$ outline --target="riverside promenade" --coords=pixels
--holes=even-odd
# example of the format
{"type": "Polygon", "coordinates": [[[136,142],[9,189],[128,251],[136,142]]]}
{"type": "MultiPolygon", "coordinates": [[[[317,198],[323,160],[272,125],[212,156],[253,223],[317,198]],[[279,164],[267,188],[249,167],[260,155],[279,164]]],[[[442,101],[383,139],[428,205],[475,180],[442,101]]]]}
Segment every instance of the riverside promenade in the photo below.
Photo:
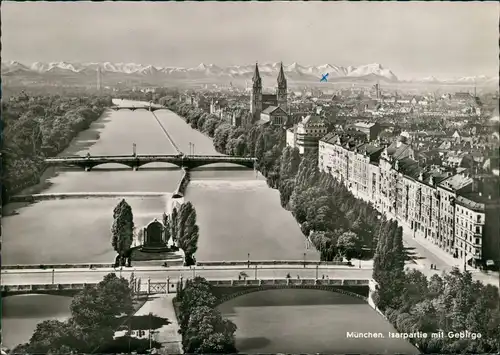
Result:
{"type": "MultiPolygon", "coordinates": [[[[162,344],[162,348],[157,352],[160,354],[183,354],[182,342],[182,338],[178,331],[179,331],[179,327],[176,316],[173,301],[175,294],[162,294],[160,295],[151,295],[141,308],[133,316],[146,316],[150,315],[162,318],[166,320],[167,324],[163,325],[159,328],[152,330],[151,339],[162,344]]],[[[114,336],[123,336],[127,331],[117,331],[114,336]]],[[[142,338],[149,339],[149,333],[147,330],[142,338]]]]}

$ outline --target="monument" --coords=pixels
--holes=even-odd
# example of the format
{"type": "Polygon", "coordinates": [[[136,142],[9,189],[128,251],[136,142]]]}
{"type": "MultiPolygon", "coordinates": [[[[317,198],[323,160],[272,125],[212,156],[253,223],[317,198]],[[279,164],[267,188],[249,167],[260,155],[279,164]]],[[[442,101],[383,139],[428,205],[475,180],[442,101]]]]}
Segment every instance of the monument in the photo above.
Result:
{"type": "Polygon", "coordinates": [[[156,218],[151,222],[150,222],[144,230],[144,242],[141,248],[141,251],[146,252],[155,252],[168,251],[168,247],[163,238],[165,226],[160,222],[156,218]]]}

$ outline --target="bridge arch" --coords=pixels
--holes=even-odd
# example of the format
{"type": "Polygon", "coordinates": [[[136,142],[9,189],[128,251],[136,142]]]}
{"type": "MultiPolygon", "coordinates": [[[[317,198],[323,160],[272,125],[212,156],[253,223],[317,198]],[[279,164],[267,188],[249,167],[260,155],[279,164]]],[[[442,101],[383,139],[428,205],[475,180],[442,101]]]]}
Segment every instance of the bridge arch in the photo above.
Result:
{"type": "Polygon", "coordinates": [[[180,170],[181,165],[171,161],[155,161],[153,162],[143,162],[136,165],[142,169],[154,168],[152,167],[155,165],[160,165],[162,166],[158,168],[164,169],[180,170]]]}
{"type": "Polygon", "coordinates": [[[70,289],[63,289],[41,290],[32,291],[28,290],[18,290],[12,291],[6,290],[2,290],[1,297],[4,298],[29,294],[30,295],[41,295],[58,296],[73,297],[83,290],[83,286],[82,288],[70,289]]]}
{"type": "Polygon", "coordinates": [[[216,307],[226,302],[244,295],[252,293],[272,290],[281,289],[303,289],[312,290],[327,291],[346,295],[368,302],[369,288],[368,286],[360,288],[361,287],[357,286],[358,290],[354,290],[346,289],[342,286],[320,285],[259,285],[261,286],[227,287],[222,287],[214,286],[213,290],[217,298],[216,307]]]}
{"type": "Polygon", "coordinates": [[[221,161],[217,162],[211,161],[202,161],[190,160],[192,161],[188,161],[184,162],[184,166],[188,167],[190,169],[194,169],[202,167],[206,167],[211,165],[215,165],[219,166],[224,165],[229,165],[235,167],[244,167],[250,169],[254,169],[254,163],[253,161],[247,162],[249,161],[241,161],[227,162],[221,161]]]}
{"type": "Polygon", "coordinates": [[[132,163],[127,161],[112,161],[94,162],[90,161],[88,162],[84,162],[72,164],[70,165],[76,166],[81,168],[85,168],[85,170],[90,170],[97,167],[102,170],[112,170],[117,168],[117,164],[120,168],[124,168],[126,167],[130,168],[134,168],[135,164],[132,163]]]}

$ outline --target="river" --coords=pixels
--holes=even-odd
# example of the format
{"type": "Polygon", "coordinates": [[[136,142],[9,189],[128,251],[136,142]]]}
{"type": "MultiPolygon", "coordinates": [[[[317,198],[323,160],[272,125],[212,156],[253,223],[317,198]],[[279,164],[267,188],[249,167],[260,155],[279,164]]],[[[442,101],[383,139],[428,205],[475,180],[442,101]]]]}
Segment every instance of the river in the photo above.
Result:
{"type": "MultiPolygon", "coordinates": [[[[251,259],[300,259],[305,258],[315,260],[319,258],[318,253],[311,249],[307,249],[300,229],[290,213],[281,208],[278,192],[267,187],[264,177],[250,169],[220,164],[194,169],[185,198],[193,202],[197,212],[200,235],[196,260],[246,260],[249,253],[251,259]]],[[[110,234],[113,207],[119,202],[118,198],[90,198],[43,201],[17,208],[17,212],[3,218],[3,236],[2,255],[4,264],[29,264],[84,262],[112,262],[115,255],[110,243],[110,234]]],[[[176,150],[163,131],[167,131],[181,151],[188,153],[193,143],[195,154],[217,154],[210,139],[188,125],[174,113],[167,110],[158,110],[153,113],[143,110],[107,111],[85,131],[80,133],[61,155],[84,154],[88,152],[93,155],[132,154],[135,143],[137,154],[175,154],[176,150]]],[[[60,169],[49,180],[49,185],[43,192],[164,192],[164,197],[126,197],[133,210],[135,224],[141,226],[162,215],[167,208],[172,193],[181,177],[181,171],[170,164],[149,164],[138,171],[114,164],[105,164],[87,172],[78,170],[60,169]]],[[[8,347],[29,339],[37,322],[50,318],[63,318],[68,316],[70,299],[50,296],[33,295],[8,297],[3,302],[3,343],[8,347]],[[35,310],[39,304],[42,311],[35,310]]],[[[288,309],[280,318],[286,325],[304,315],[299,302],[296,309],[288,309]]],[[[263,307],[259,312],[261,322],[272,322],[275,312],[266,315],[263,307]]],[[[305,326],[299,339],[306,340],[309,332],[305,326]]],[[[326,328],[331,324],[324,317],[317,320],[326,328]]],[[[244,324],[247,315],[240,315],[236,325],[244,324]]],[[[307,319],[307,324],[316,322],[314,313],[307,319]]],[[[275,340],[273,349],[280,344],[285,345],[281,340],[275,340]]],[[[387,327],[387,322],[380,318],[379,323],[387,327]]],[[[117,100],[116,104],[129,104],[129,102],[117,100]]],[[[374,312],[366,306],[366,313],[374,312]]]]}
{"type": "Polygon", "coordinates": [[[419,354],[418,350],[409,343],[401,339],[388,339],[388,333],[397,331],[364,301],[347,295],[319,290],[293,289],[279,289],[251,293],[235,298],[220,305],[219,309],[225,317],[231,320],[237,325],[236,338],[236,348],[243,353],[256,353],[267,354],[278,353],[301,354],[309,353],[338,354],[356,353],[387,354],[419,354]],[[349,338],[347,332],[372,333],[381,333],[386,338],[349,338]]]}

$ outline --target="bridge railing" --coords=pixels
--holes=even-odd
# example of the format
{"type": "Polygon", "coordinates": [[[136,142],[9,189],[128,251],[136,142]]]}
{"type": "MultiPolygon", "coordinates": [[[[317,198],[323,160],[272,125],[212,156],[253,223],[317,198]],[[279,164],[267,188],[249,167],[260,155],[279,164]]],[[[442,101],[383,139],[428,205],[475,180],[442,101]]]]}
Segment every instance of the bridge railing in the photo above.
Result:
{"type": "Polygon", "coordinates": [[[218,160],[225,160],[232,161],[230,160],[237,161],[252,161],[257,160],[256,158],[252,157],[246,157],[230,156],[226,156],[206,155],[186,155],[186,158],[197,159],[218,160]]]}
{"type": "Polygon", "coordinates": [[[70,284],[45,284],[23,285],[0,285],[1,292],[11,292],[16,293],[21,292],[21,293],[25,292],[30,293],[53,291],[76,290],[81,290],[85,287],[86,283],[74,283],[70,284]]]}
{"type": "MultiPolygon", "coordinates": [[[[372,280],[342,279],[324,279],[306,278],[302,279],[282,278],[277,279],[272,279],[214,280],[207,280],[211,285],[217,287],[232,287],[255,286],[370,286],[372,280]]],[[[83,290],[87,283],[71,283],[69,284],[48,284],[26,285],[1,285],[0,290],[4,293],[31,293],[57,291],[66,291],[70,290],[74,291],[83,290]]],[[[172,280],[168,277],[166,282],[153,282],[149,279],[138,289],[134,292],[147,294],[162,293],[176,293],[179,282],[183,283],[182,277],[180,280],[172,280]]]]}
{"type": "Polygon", "coordinates": [[[112,268],[114,264],[108,263],[110,264],[102,263],[95,264],[47,264],[33,265],[29,264],[13,265],[2,265],[1,270],[14,270],[35,269],[46,270],[59,269],[63,269],[84,268],[88,269],[93,268],[112,268]]]}
{"type": "Polygon", "coordinates": [[[264,265],[268,266],[275,265],[294,265],[301,266],[305,265],[312,266],[346,266],[351,265],[347,262],[333,261],[329,262],[294,260],[242,260],[234,260],[232,261],[215,261],[197,262],[195,266],[238,266],[251,265],[249,266],[264,265]]]}
{"type": "MultiPolygon", "coordinates": [[[[246,267],[250,264],[250,267],[261,266],[303,266],[304,264],[307,266],[316,266],[320,267],[329,266],[348,266],[348,262],[326,262],[312,261],[290,260],[255,260],[251,261],[245,260],[237,260],[233,261],[217,261],[197,262],[196,267],[216,267],[225,266],[246,267]]],[[[108,263],[82,263],[80,264],[41,264],[37,265],[31,264],[3,265],[1,266],[1,270],[15,270],[34,269],[47,270],[56,269],[84,268],[88,269],[93,268],[112,268],[114,264],[108,263]]],[[[26,197],[33,197],[30,195],[26,195],[26,197]]]]}

